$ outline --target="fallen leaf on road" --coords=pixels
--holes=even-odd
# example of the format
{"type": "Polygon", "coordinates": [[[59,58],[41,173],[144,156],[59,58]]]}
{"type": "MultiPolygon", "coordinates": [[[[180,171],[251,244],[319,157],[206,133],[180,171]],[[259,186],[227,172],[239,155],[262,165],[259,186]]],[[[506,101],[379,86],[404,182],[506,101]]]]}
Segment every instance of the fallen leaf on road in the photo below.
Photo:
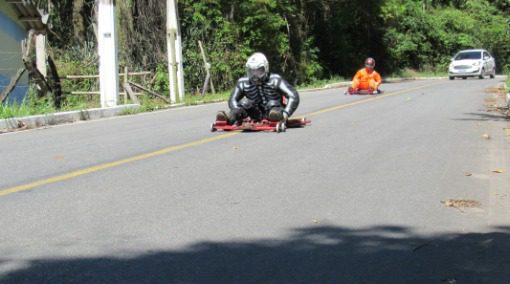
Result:
{"type": "Polygon", "coordinates": [[[27,128],[26,122],[25,124],[23,121],[18,121],[18,127],[19,129],[23,129],[27,128]]]}
{"type": "Polygon", "coordinates": [[[481,203],[477,201],[473,200],[450,199],[449,199],[445,201],[441,201],[446,207],[461,208],[476,208],[481,206],[481,203]]]}
{"type": "Polygon", "coordinates": [[[238,148],[240,147],[235,146],[231,149],[236,150],[240,149],[238,148]]]}
{"type": "Polygon", "coordinates": [[[497,173],[504,173],[504,170],[502,169],[495,169],[497,170],[493,170],[492,172],[497,173]]]}
{"type": "Polygon", "coordinates": [[[489,134],[483,134],[482,137],[483,138],[488,140],[492,138],[491,137],[489,134]]]}
{"type": "Polygon", "coordinates": [[[318,223],[320,222],[316,219],[313,219],[312,222],[314,223],[318,223]]]}
{"type": "Polygon", "coordinates": [[[472,176],[472,173],[468,172],[463,173],[466,175],[464,176],[472,176]]]}

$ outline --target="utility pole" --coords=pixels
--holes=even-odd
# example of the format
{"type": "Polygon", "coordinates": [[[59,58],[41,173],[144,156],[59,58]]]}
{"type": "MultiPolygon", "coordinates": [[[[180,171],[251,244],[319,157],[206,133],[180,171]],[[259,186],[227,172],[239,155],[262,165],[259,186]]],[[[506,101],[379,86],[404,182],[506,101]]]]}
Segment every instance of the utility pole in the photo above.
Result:
{"type": "Polygon", "coordinates": [[[170,103],[175,105],[177,93],[181,102],[184,98],[184,81],[182,59],[182,44],[179,25],[178,12],[176,0],[167,0],[167,37],[168,59],[169,81],[170,103]]]}
{"type": "Polygon", "coordinates": [[[97,0],[98,4],[98,43],[99,65],[100,86],[101,106],[103,108],[116,106],[118,97],[119,89],[117,46],[116,38],[117,38],[115,5],[117,1],[113,0],[97,0]]]}

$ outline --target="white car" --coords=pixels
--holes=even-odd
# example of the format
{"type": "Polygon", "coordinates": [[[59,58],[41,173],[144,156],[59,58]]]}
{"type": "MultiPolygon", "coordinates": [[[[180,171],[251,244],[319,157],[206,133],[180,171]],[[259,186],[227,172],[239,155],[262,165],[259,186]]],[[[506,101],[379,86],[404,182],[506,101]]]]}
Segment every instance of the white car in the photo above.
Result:
{"type": "Polygon", "coordinates": [[[486,75],[490,75],[490,78],[494,78],[496,74],[496,65],[495,60],[487,50],[481,49],[470,49],[468,50],[463,50],[459,52],[453,57],[449,66],[448,73],[449,79],[453,81],[456,77],[460,77],[464,79],[468,77],[477,77],[483,80],[486,75]]]}

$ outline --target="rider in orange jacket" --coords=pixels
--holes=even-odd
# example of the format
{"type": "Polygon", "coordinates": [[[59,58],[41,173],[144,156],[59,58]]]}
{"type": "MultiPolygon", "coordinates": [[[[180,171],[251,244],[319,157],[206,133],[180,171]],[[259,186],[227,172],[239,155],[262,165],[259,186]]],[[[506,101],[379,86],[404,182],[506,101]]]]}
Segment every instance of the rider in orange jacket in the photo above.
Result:
{"type": "Polygon", "coordinates": [[[360,89],[365,89],[373,91],[377,91],[382,82],[382,79],[379,73],[374,70],[375,64],[375,60],[372,58],[367,58],[365,61],[365,68],[359,69],[353,78],[352,83],[352,89],[356,91],[360,89]]]}

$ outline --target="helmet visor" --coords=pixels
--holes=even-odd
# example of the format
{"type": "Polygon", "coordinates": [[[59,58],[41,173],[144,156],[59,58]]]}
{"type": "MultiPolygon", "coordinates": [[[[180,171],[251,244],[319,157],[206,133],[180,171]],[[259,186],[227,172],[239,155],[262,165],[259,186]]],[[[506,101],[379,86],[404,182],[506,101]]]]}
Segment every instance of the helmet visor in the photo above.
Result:
{"type": "Polygon", "coordinates": [[[265,76],[266,72],[264,67],[259,67],[261,68],[252,69],[248,69],[247,74],[248,72],[248,77],[252,80],[258,81],[262,79],[265,76]]]}

